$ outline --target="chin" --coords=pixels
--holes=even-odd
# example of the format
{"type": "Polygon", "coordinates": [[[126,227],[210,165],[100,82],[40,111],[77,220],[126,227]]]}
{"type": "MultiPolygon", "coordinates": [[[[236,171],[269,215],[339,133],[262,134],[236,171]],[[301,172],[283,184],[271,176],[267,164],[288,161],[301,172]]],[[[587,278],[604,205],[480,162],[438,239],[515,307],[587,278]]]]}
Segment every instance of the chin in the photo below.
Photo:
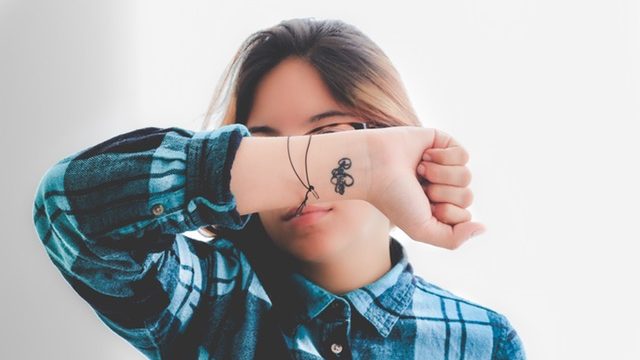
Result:
{"type": "Polygon", "coordinates": [[[279,245],[282,249],[290,254],[299,261],[308,262],[321,262],[330,257],[337,251],[339,251],[337,244],[327,240],[327,238],[299,237],[301,238],[291,239],[285,244],[281,244],[279,245]]]}
{"type": "Polygon", "coordinates": [[[280,218],[270,217],[263,216],[261,220],[266,232],[269,237],[277,247],[286,252],[299,261],[308,262],[321,262],[331,257],[344,246],[344,237],[338,236],[330,230],[331,227],[324,225],[316,224],[297,228],[295,232],[282,226],[280,218]]]}

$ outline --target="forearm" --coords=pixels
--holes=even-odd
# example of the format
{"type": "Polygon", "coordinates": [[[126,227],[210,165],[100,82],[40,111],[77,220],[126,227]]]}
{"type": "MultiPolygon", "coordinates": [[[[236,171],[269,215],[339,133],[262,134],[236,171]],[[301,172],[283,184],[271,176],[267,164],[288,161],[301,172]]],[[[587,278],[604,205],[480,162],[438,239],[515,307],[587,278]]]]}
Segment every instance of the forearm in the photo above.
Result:
{"type": "Polygon", "coordinates": [[[291,165],[292,161],[298,175],[306,185],[312,185],[318,195],[318,200],[312,193],[308,194],[307,204],[355,199],[366,200],[370,182],[370,166],[367,141],[368,130],[312,135],[306,160],[309,184],[305,172],[305,155],[310,136],[291,136],[289,144],[291,162],[288,157],[286,136],[274,137],[244,137],[241,142],[231,169],[231,191],[236,199],[238,211],[241,215],[273,209],[299,206],[304,199],[307,190],[295,173],[291,165]],[[340,159],[346,159],[350,166],[340,165],[340,159]]]}
{"type": "Polygon", "coordinates": [[[199,313],[192,311],[206,298],[209,303],[230,292],[249,287],[240,275],[250,273],[250,265],[242,253],[229,242],[217,241],[211,251],[199,251],[196,242],[177,234],[210,224],[240,229],[249,221],[249,216],[237,216],[229,189],[229,171],[240,137],[250,135],[245,126],[233,124],[215,130],[198,132],[177,128],[144,128],[119,135],[63,159],[50,168],[42,178],[35,195],[33,213],[36,230],[50,258],[76,292],[91,305],[108,326],[150,357],[154,357],[182,331],[175,323],[188,321],[199,313]],[[213,286],[218,279],[225,279],[224,290],[203,294],[208,285],[213,286]],[[139,331],[148,328],[154,331],[139,331]]]}
{"type": "MultiPolygon", "coordinates": [[[[234,124],[213,131],[195,132],[177,128],[146,128],[119,135],[75,154],[54,165],[43,177],[36,193],[34,208],[34,221],[43,242],[48,245],[53,238],[61,236],[57,241],[96,243],[113,247],[117,241],[119,251],[130,247],[140,250],[142,246],[155,246],[156,241],[143,239],[161,239],[160,234],[177,234],[209,224],[237,229],[245,225],[250,218],[240,218],[233,207],[228,178],[231,161],[240,137],[250,135],[246,127],[234,124]]],[[[51,246],[51,251],[62,251],[71,247],[51,246]]]]}

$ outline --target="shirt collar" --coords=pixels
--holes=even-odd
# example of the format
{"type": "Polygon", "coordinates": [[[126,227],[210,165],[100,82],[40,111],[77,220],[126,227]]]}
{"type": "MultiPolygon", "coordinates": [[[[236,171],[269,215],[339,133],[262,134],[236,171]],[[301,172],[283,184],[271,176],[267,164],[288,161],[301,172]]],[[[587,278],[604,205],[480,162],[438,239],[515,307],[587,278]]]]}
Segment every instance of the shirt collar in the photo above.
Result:
{"type": "Polygon", "coordinates": [[[403,246],[394,238],[390,236],[390,250],[392,265],[391,269],[377,280],[365,286],[342,295],[336,295],[324,289],[298,272],[291,272],[285,280],[289,292],[286,307],[274,305],[274,310],[282,328],[289,336],[293,336],[298,326],[315,318],[330,304],[338,298],[348,299],[352,305],[378,332],[381,336],[385,337],[389,334],[399,317],[412,300],[415,285],[413,281],[413,270],[403,246]]]}

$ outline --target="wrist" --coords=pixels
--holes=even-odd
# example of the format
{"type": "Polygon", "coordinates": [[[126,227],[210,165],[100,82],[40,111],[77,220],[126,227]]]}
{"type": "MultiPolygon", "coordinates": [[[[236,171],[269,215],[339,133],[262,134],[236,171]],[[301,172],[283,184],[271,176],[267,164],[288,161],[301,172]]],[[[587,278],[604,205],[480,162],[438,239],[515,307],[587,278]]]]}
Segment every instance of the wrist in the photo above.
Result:
{"type": "Polygon", "coordinates": [[[367,161],[366,170],[368,182],[365,198],[367,202],[373,203],[375,197],[380,191],[379,187],[381,178],[385,176],[385,172],[387,172],[390,164],[391,166],[392,149],[388,149],[389,143],[389,128],[381,128],[379,129],[368,129],[360,131],[365,137],[365,149],[367,156],[367,161]]]}
{"type": "MultiPolygon", "coordinates": [[[[319,195],[318,199],[312,196],[309,197],[308,203],[323,202],[330,202],[338,200],[344,200],[357,199],[366,201],[371,181],[371,169],[368,151],[367,136],[363,131],[342,132],[313,135],[309,146],[308,163],[310,180],[312,185],[319,195]]],[[[296,136],[291,138],[293,161],[299,174],[304,167],[304,151],[309,140],[309,136],[296,136]]],[[[298,182],[297,186],[305,193],[304,187],[289,168],[292,178],[298,182]]]]}

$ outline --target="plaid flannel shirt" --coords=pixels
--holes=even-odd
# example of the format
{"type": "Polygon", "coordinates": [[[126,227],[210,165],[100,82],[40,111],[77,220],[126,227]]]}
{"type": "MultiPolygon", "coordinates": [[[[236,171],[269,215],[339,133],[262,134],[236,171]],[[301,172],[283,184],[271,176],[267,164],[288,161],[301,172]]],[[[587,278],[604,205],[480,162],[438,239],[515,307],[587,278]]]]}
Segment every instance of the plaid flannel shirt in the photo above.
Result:
{"type": "Polygon", "coordinates": [[[36,230],[51,260],[74,290],[89,304],[104,323],[150,359],[278,359],[283,358],[306,359],[338,358],[345,359],[525,359],[524,349],[517,333],[504,315],[455,295],[415,275],[402,245],[390,235],[391,270],[371,284],[342,295],[332,294],[295,271],[279,273],[275,281],[269,280],[270,258],[257,256],[266,265],[258,269],[237,244],[267,244],[267,240],[247,238],[243,231],[254,214],[240,215],[236,210],[235,198],[230,191],[230,169],[242,138],[251,135],[243,124],[232,124],[210,131],[193,131],[177,128],[145,128],[123,134],[67,157],[51,167],[42,178],[36,193],[33,213],[36,230]],[[186,235],[208,224],[238,232],[240,243],[221,236],[206,243],[186,235]]]}

